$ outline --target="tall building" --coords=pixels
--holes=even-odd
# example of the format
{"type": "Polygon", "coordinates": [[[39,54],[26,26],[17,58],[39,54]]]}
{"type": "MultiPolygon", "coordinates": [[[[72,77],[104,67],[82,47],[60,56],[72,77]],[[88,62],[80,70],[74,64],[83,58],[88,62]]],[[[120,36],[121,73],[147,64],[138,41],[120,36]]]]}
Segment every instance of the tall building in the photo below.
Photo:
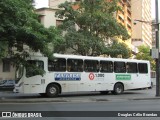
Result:
{"type": "MultiPolygon", "coordinates": [[[[131,15],[132,17],[131,6],[131,0],[122,0],[117,4],[121,7],[122,11],[118,11],[116,15],[116,17],[117,21],[121,23],[123,25],[124,25],[127,30],[129,35],[131,36],[132,32],[132,19],[131,15]]],[[[132,49],[132,52],[134,50],[134,46],[132,46],[131,41],[131,39],[127,40],[125,42],[128,46],[128,47],[132,49]]]]}
{"type": "MultiPolygon", "coordinates": [[[[137,22],[137,23],[135,26],[133,23],[132,28],[132,44],[137,47],[138,46],[142,45],[146,45],[150,47],[151,49],[152,45],[152,29],[151,24],[147,23],[149,24],[142,22],[137,22]]],[[[131,4],[132,8],[131,7],[132,13],[132,21],[136,20],[134,19],[145,21],[152,22],[151,11],[151,0],[131,0],[131,4]]]]}
{"type": "MultiPolygon", "coordinates": [[[[122,11],[118,11],[116,14],[116,16],[115,16],[118,21],[119,22],[123,25],[125,26],[128,31],[129,35],[131,35],[132,31],[132,27],[131,12],[131,0],[126,0],[128,1],[124,0],[120,0],[122,1],[119,3],[119,5],[122,9],[122,11]]],[[[71,2],[80,1],[78,0],[49,0],[49,8],[56,9],[58,9],[58,5],[65,2],[66,1],[71,2]]],[[[131,42],[131,38],[130,40],[128,40],[125,42],[128,46],[132,48],[131,42]]]]}
{"type": "MultiPolygon", "coordinates": [[[[131,34],[131,39],[130,39],[124,42],[132,49],[132,51],[135,53],[137,53],[137,47],[143,44],[148,46],[151,47],[152,47],[152,28],[150,24],[142,23],[140,22],[135,25],[133,23],[135,19],[140,20],[147,21],[151,21],[151,0],[122,0],[117,4],[122,7],[122,11],[118,11],[116,15],[116,17],[117,21],[121,23],[121,24],[125,26],[129,34],[130,36],[131,34]]],[[[49,0],[49,7],[53,9],[57,9],[59,4],[64,3],[65,1],[74,2],[78,0],[49,0]]]]}
{"type": "Polygon", "coordinates": [[[132,28],[131,30],[132,26],[132,22],[131,15],[132,17],[131,8],[131,0],[126,0],[128,1],[124,0],[122,0],[119,2],[119,6],[121,6],[122,10],[123,11],[118,11],[117,18],[118,22],[119,20],[121,24],[122,22],[122,25],[124,25],[128,31],[128,32],[131,36],[132,28]]]}

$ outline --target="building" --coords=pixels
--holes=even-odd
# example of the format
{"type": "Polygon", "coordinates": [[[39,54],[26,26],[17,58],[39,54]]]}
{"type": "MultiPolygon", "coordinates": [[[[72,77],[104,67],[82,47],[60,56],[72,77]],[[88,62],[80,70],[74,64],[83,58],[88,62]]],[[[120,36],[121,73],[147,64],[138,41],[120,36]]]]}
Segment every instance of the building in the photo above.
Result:
{"type": "MultiPolygon", "coordinates": [[[[118,11],[116,14],[116,18],[118,22],[119,22],[123,25],[124,25],[127,30],[129,35],[131,36],[132,34],[132,17],[131,17],[132,15],[131,6],[132,8],[131,4],[131,0],[122,0],[117,4],[121,7],[122,11],[118,11]]],[[[132,51],[136,52],[136,48],[131,44],[131,39],[127,40],[123,42],[128,45],[129,49],[130,47],[132,51]]]]}
{"type": "MultiPolygon", "coordinates": [[[[137,22],[137,23],[135,26],[133,23],[132,28],[132,44],[137,47],[141,45],[145,45],[150,47],[151,49],[152,45],[152,29],[151,24],[148,23],[148,24],[144,22],[137,22]]],[[[131,7],[132,13],[132,21],[137,20],[147,21],[152,22],[151,11],[151,0],[131,0],[131,4],[132,8],[131,7]]]]}
{"type": "Polygon", "coordinates": [[[15,81],[15,68],[12,64],[8,58],[7,58],[0,60],[0,88],[13,87],[15,82],[14,79],[15,81]]]}
{"type": "Polygon", "coordinates": [[[57,9],[49,8],[38,8],[40,9],[36,9],[36,13],[39,14],[39,18],[41,19],[39,19],[42,24],[46,27],[49,28],[47,27],[53,26],[57,26],[62,23],[62,19],[57,18],[55,17],[55,13],[57,9]]]}
{"type": "MultiPolygon", "coordinates": [[[[115,15],[115,16],[118,21],[119,22],[123,25],[125,26],[128,31],[128,32],[130,36],[132,32],[132,27],[131,12],[131,0],[125,1],[127,0],[121,0],[121,3],[120,1],[119,5],[122,9],[122,11],[118,11],[115,15]]],[[[71,2],[80,1],[78,0],[49,0],[49,7],[53,9],[58,9],[58,5],[65,2],[66,1],[71,2]]],[[[127,44],[130,48],[134,48],[133,47],[131,44],[131,39],[128,40],[123,43],[127,44]]]]}

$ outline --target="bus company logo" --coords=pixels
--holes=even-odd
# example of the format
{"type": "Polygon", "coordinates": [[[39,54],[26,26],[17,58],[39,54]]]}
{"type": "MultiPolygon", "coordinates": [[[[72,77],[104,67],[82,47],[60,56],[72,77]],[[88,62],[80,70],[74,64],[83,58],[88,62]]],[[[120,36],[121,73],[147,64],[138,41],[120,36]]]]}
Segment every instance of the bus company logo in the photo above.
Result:
{"type": "Polygon", "coordinates": [[[67,81],[77,80],[81,80],[81,74],[77,73],[55,73],[55,80],[63,80],[61,81],[66,80],[66,81],[69,80],[67,81]]]}
{"type": "Polygon", "coordinates": [[[92,80],[95,78],[95,75],[92,73],[89,74],[89,79],[92,80]]]}
{"type": "Polygon", "coordinates": [[[42,114],[39,112],[1,112],[1,114],[0,119],[1,117],[4,118],[32,118],[35,117],[33,118],[38,117],[42,117],[42,114]]]}
{"type": "Polygon", "coordinates": [[[11,112],[1,112],[1,117],[5,117],[9,118],[12,117],[11,112]]]}

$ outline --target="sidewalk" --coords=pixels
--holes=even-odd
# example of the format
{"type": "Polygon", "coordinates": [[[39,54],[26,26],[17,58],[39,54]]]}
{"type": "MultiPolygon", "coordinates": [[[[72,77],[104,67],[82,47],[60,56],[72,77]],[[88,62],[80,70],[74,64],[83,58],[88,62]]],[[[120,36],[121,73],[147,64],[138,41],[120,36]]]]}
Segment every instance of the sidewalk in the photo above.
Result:
{"type": "Polygon", "coordinates": [[[42,97],[38,94],[22,94],[14,93],[10,91],[0,91],[0,103],[26,103],[45,102],[98,102],[115,101],[133,100],[147,100],[156,99],[160,99],[160,96],[155,96],[156,94],[156,90],[155,86],[151,89],[137,90],[132,90],[126,91],[122,94],[120,95],[113,95],[110,93],[107,95],[102,95],[98,92],[87,92],[71,93],[67,93],[60,95],[56,98],[46,98],[42,97]]]}

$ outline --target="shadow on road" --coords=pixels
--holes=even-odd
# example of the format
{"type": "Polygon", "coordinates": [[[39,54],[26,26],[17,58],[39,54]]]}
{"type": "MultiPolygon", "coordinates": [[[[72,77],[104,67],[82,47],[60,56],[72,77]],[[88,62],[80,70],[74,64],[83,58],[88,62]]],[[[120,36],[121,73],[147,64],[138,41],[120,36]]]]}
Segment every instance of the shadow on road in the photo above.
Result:
{"type": "MultiPolygon", "coordinates": [[[[93,97],[111,96],[109,97],[114,96],[119,96],[123,97],[124,95],[124,97],[129,95],[134,96],[132,95],[136,95],[138,96],[146,94],[145,90],[130,90],[128,91],[124,91],[124,93],[119,95],[114,95],[110,92],[107,94],[102,94],[99,92],[80,92],[68,93],[64,93],[58,96],[58,98],[69,98],[84,97],[92,97],[95,96],[93,97]]],[[[5,98],[10,99],[25,99],[40,98],[46,98],[48,97],[41,96],[38,94],[26,94],[12,93],[11,91],[9,92],[4,92],[6,91],[1,92],[0,90],[0,98],[3,99],[7,99],[5,98]]]]}

